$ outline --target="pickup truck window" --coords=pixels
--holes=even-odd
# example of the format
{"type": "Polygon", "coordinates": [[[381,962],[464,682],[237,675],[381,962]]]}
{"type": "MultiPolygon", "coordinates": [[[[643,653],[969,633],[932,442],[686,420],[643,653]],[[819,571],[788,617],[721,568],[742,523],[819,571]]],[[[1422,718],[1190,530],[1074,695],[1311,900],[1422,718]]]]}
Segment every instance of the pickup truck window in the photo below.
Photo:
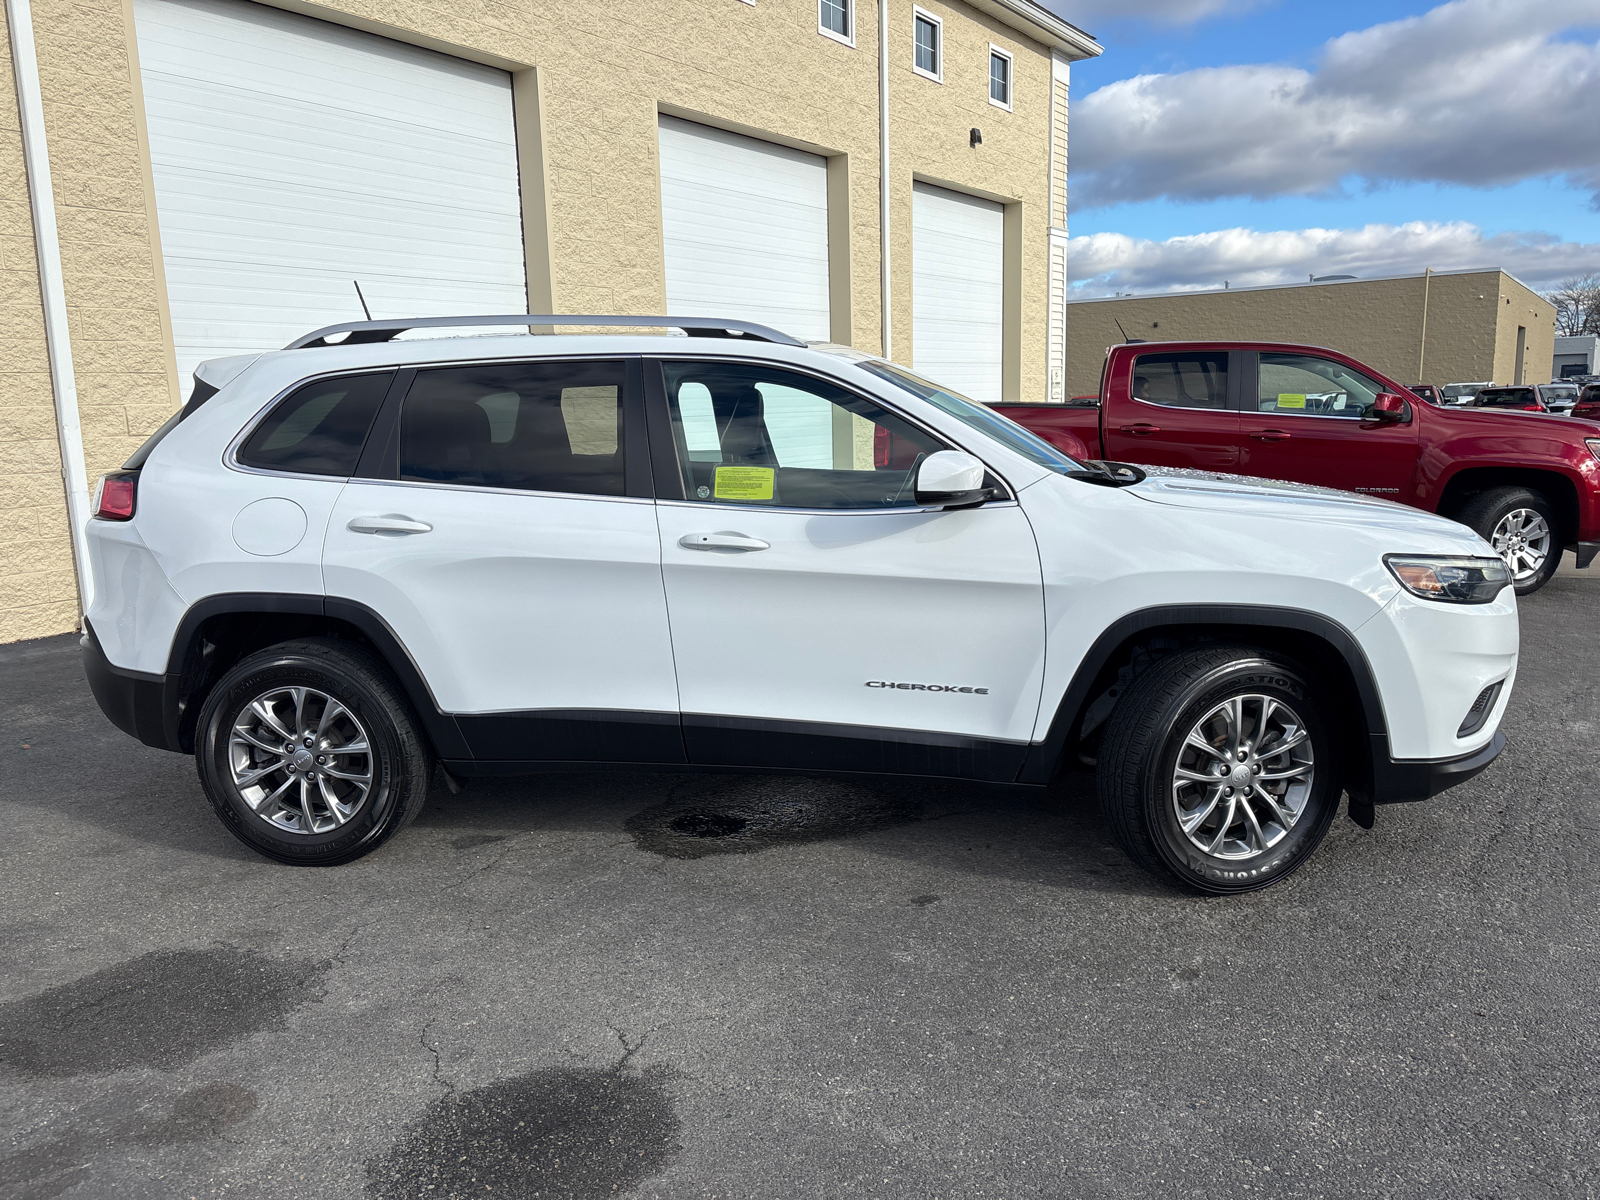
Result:
{"type": "Polygon", "coordinates": [[[1223,410],[1228,408],[1228,356],[1226,352],[1172,353],[1137,356],[1132,369],[1131,395],[1136,399],[1164,406],[1223,410]]]}
{"type": "Polygon", "coordinates": [[[1385,390],[1383,386],[1361,373],[1333,360],[1305,355],[1262,353],[1260,357],[1258,380],[1258,408],[1260,412],[1281,413],[1292,415],[1360,419],[1369,415],[1377,395],[1385,390]]]}
{"type": "Polygon", "coordinates": [[[1060,474],[1069,474],[1081,470],[1079,463],[1019,424],[958,393],[943,388],[901,367],[879,360],[857,362],[859,368],[933,404],[939,409],[1041,467],[1060,474]]]}

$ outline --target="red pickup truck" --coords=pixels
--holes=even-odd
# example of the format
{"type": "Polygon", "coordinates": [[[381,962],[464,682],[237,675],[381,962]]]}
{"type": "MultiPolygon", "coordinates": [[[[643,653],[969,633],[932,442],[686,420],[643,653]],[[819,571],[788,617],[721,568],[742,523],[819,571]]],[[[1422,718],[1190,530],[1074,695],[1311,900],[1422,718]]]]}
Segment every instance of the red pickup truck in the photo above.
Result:
{"type": "Polygon", "coordinates": [[[1099,398],[1052,405],[1002,404],[991,406],[1075,457],[1204,470],[1313,484],[1387,498],[1448,516],[1472,527],[1506,557],[1518,595],[1536,591],[1554,574],[1564,547],[1575,550],[1579,567],[1587,567],[1600,549],[1600,427],[1590,421],[1535,413],[1431,406],[1371,368],[1337,351],[1310,346],[1245,342],[1129,343],[1108,349],[1099,398]]]}

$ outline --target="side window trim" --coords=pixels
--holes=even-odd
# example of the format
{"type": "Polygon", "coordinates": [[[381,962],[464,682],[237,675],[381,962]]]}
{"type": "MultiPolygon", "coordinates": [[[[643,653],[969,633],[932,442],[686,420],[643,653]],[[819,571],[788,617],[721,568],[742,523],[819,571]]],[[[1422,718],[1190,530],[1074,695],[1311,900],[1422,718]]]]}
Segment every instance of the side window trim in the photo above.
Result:
{"type": "Polygon", "coordinates": [[[352,478],[360,478],[391,481],[398,479],[398,420],[400,405],[417,372],[414,368],[405,368],[396,372],[363,449],[352,478]]]}

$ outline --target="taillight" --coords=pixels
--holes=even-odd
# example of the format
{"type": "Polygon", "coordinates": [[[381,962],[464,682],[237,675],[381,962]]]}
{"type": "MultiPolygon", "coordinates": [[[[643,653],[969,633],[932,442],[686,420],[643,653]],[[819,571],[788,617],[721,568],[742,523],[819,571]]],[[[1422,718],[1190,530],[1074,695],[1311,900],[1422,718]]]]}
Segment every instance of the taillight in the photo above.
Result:
{"type": "Polygon", "coordinates": [[[96,489],[93,516],[101,519],[123,521],[131,519],[135,512],[138,472],[102,475],[96,489]]]}

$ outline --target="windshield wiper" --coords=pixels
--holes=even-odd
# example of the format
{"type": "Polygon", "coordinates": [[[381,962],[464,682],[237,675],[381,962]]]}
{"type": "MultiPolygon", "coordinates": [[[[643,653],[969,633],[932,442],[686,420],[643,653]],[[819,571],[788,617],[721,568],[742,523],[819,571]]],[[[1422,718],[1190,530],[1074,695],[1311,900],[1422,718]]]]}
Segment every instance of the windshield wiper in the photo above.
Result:
{"type": "Polygon", "coordinates": [[[1147,476],[1141,469],[1130,464],[1100,460],[1087,460],[1084,464],[1086,469],[1066,472],[1064,476],[1100,486],[1117,487],[1128,487],[1142,482],[1147,476]]]}

